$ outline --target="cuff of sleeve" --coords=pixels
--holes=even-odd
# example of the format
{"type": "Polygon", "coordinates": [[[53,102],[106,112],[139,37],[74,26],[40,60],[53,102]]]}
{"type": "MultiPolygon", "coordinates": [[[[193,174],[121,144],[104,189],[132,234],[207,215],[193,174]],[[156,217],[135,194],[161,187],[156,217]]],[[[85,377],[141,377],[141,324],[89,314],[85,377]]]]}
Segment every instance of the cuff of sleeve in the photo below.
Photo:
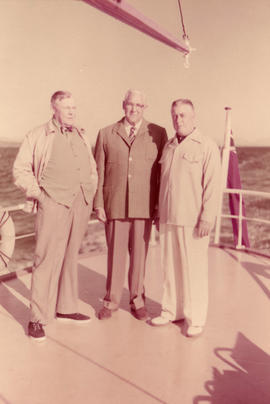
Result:
{"type": "Polygon", "coordinates": [[[213,214],[207,214],[207,212],[204,212],[201,214],[200,221],[204,221],[209,223],[212,224],[214,223],[215,219],[216,216],[213,216],[213,214]]]}

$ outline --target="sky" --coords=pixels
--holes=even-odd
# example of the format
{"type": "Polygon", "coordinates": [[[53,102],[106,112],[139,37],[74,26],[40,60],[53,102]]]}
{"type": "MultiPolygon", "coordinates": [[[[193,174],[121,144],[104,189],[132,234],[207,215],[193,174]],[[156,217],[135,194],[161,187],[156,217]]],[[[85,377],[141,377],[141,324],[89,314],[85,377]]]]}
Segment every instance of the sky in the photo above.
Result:
{"type": "MultiPolygon", "coordinates": [[[[146,92],[148,107],[145,112],[146,119],[165,127],[170,137],[174,135],[170,114],[170,103],[177,98],[190,98],[195,106],[198,126],[204,134],[211,136],[220,146],[224,142],[225,106],[231,107],[232,125],[236,146],[270,146],[270,115],[269,110],[270,76],[270,0],[181,0],[186,30],[192,47],[196,48],[190,58],[190,67],[186,70],[182,54],[90,6],[82,0],[0,0],[0,50],[1,94],[0,98],[1,114],[0,140],[20,142],[29,130],[47,121],[51,117],[50,96],[57,90],[70,90],[74,95],[78,108],[78,122],[85,128],[93,146],[99,129],[120,119],[123,115],[122,100],[127,89],[134,88],[146,92]]],[[[182,33],[177,0],[126,0],[132,5],[180,40],[182,33]]]]}

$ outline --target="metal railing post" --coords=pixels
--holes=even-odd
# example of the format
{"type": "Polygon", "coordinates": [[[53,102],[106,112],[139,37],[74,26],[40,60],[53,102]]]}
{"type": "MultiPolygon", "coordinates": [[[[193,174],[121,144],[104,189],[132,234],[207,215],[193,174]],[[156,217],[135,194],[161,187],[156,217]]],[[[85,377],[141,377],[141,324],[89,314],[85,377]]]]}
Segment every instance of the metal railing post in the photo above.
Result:
{"type": "Polygon", "coordinates": [[[238,242],[236,247],[237,249],[241,249],[243,247],[242,242],[242,227],[243,215],[243,211],[242,206],[243,196],[242,192],[239,191],[239,210],[238,219],[235,220],[238,220],[238,242]]]}

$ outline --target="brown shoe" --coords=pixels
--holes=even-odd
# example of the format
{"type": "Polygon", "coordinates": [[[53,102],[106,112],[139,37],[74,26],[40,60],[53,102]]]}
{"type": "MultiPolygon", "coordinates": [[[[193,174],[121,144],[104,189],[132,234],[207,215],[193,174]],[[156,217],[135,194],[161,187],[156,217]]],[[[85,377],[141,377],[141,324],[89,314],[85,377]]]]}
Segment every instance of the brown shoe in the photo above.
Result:
{"type": "Polygon", "coordinates": [[[140,307],[142,308],[136,309],[132,308],[131,311],[135,318],[142,321],[145,321],[149,319],[149,315],[145,307],[140,307]]]}
{"type": "Polygon", "coordinates": [[[63,322],[71,322],[80,324],[81,323],[86,323],[90,322],[91,318],[89,316],[79,313],[72,313],[68,314],[56,313],[56,317],[58,321],[59,320],[63,322]]]}
{"type": "Polygon", "coordinates": [[[108,309],[107,307],[103,307],[99,312],[98,314],[98,318],[101,320],[107,319],[111,317],[112,315],[112,310],[108,309]]]}

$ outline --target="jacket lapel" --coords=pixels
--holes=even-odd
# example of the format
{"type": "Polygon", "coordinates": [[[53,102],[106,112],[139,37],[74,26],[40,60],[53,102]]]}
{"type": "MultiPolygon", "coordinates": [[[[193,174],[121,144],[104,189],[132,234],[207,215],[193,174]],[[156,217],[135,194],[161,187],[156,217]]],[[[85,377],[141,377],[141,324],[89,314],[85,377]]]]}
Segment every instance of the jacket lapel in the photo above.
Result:
{"type": "Polygon", "coordinates": [[[121,120],[116,123],[114,130],[115,134],[119,136],[130,146],[130,142],[124,126],[124,118],[121,119],[121,120]]]}
{"type": "MultiPolygon", "coordinates": [[[[115,133],[123,139],[128,145],[129,146],[131,146],[131,143],[129,137],[126,132],[124,124],[124,118],[123,118],[119,121],[118,121],[114,129],[115,133]]],[[[143,119],[140,127],[136,135],[135,140],[136,142],[136,138],[144,136],[148,131],[148,123],[147,121],[143,119]]]]}
{"type": "Polygon", "coordinates": [[[195,141],[199,143],[202,143],[202,136],[198,129],[196,127],[195,130],[187,137],[191,140],[195,141]]]}

